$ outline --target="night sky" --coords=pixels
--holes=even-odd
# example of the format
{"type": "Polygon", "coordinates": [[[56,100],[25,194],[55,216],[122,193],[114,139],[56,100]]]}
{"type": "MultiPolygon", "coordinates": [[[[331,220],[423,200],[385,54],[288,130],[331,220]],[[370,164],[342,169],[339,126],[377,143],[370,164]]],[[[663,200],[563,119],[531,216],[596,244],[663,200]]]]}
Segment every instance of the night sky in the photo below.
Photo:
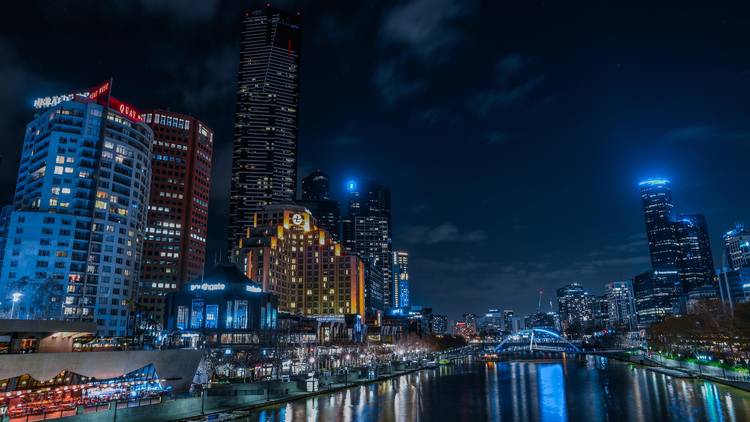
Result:
{"type": "MultiPolygon", "coordinates": [[[[537,289],[544,288],[546,309],[557,287],[577,280],[597,294],[608,281],[627,279],[651,268],[637,183],[646,176],[670,177],[677,212],[706,214],[717,266],[721,263],[721,234],[738,221],[750,222],[747,170],[750,157],[750,53],[750,11],[726,6],[719,9],[690,9],[624,8],[599,4],[574,9],[566,2],[485,2],[438,0],[409,0],[400,2],[364,1],[273,2],[274,7],[303,12],[299,156],[301,176],[318,167],[330,174],[339,199],[347,179],[375,179],[391,187],[393,200],[394,246],[411,252],[412,301],[454,318],[465,312],[484,313],[489,306],[529,313],[537,307],[537,289]]],[[[16,2],[0,14],[0,140],[4,157],[0,169],[0,204],[12,199],[24,126],[32,117],[31,101],[37,96],[67,93],[114,77],[113,95],[142,108],[160,107],[194,115],[215,129],[215,156],[211,196],[209,260],[226,245],[229,175],[241,11],[262,3],[163,0],[123,2],[82,1],[16,2]]]]}

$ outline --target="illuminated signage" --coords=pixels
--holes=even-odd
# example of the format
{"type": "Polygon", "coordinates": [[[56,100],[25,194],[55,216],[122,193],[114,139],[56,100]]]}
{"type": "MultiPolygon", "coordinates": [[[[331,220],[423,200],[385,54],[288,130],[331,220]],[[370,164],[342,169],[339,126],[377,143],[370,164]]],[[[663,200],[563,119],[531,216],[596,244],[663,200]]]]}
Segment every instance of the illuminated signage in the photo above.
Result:
{"type": "Polygon", "coordinates": [[[246,291],[256,293],[258,293],[262,291],[260,287],[253,285],[246,285],[246,291]]]}
{"type": "Polygon", "coordinates": [[[201,290],[205,291],[209,291],[224,290],[226,286],[225,285],[224,283],[215,283],[211,284],[207,283],[204,283],[200,284],[196,284],[190,285],[190,291],[201,290]]]}
{"type": "MultiPolygon", "coordinates": [[[[63,102],[72,100],[77,96],[88,98],[92,100],[96,100],[99,104],[106,105],[106,96],[103,94],[108,94],[111,89],[111,83],[108,81],[100,85],[84,92],[38,98],[34,100],[33,105],[35,109],[43,109],[53,107],[63,102]]],[[[129,104],[120,101],[110,96],[109,99],[109,106],[131,120],[137,122],[142,122],[141,114],[136,108],[129,104]]]]}
{"type": "Polygon", "coordinates": [[[87,92],[83,92],[75,94],[58,95],[45,97],[36,98],[33,102],[33,107],[36,109],[43,109],[53,107],[61,103],[61,102],[70,101],[74,99],[76,95],[87,97],[89,93],[87,92]]]}
{"type": "Polygon", "coordinates": [[[132,106],[126,103],[120,101],[113,97],[110,97],[110,107],[115,110],[119,112],[129,119],[140,123],[142,119],[140,115],[141,113],[132,106]]]}
{"type": "Polygon", "coordinates": [[[93,89],[89,92],[88,97],[92,99],[96,99],[103,94],[109,92],[110,86],[110,85],[109,81],[108,81],[97,87],[93,89]]]}

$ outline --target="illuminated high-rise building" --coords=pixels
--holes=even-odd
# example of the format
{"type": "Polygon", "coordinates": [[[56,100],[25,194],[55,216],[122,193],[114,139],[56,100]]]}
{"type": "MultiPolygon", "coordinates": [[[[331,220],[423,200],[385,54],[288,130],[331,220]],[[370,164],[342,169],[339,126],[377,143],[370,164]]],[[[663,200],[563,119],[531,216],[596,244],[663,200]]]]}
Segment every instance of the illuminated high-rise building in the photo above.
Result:
{"type": "Polygon", "coordinates": [[[681,250],[680,259],[679,276],[684,292],[690,292],[701,287],[710,286],[715,287],[714,275],[715,271],[706,221],[703,215],[696,214],[692,215],[681,215],[675,223],[676,233],[681,250]]]}
{"type": "Polygon", "coordinates": [[[633,281],[633,288],[634,292],[638,326],[642,328],[646,327],[656,322],[663,320],[666,316],[674,314],[676,305],[675,298],[675,286],[671,279],[663,277],[656,276],[653,271],[649,271],[635,277],[633,281]]]}
{"type": "Polygon", "coordinates": [[[652,268],[657,275],[677,275],[680,262],[680,247],[676,232],[670,181],[665,179],[649,179],[640,183],[641,195],[643,206],[646,226],[646,230],[652,264],[652,268]]]}
{"type": "Polygon", "coordinates": [[[632,282],[629,280],[624,281],[612,282],[607,284],[605,288],[606,292],[605,295],[608,308],[608,325],[615,327],[624,327],[630,330],[635,329],[637,322],[637,317],[635,305],[635,299],[632,282]]]}
{"type": "Polygon", "coordinates": [[[268,7],[256,10],[246,12],[242,21],[240,53],[232,161],[229,221],[229,251],[236,250],[238,241],[244,236],[244,230],[253,225],[253,215],[268,205],[296,200],[299,91],[299,76],[301,33],[301,17],[298,13],[290,14],[268,7]]]}
{"type": "Polygon", "coordinates": [[[240,242],[238,260],[248,278],[261,282],[263,291],[277,294],[279,301],[279,310],[307,316],[322,316],[356,314],[365,317],[364,268],[362,260],[354,254],[347,254],[325,229],[318,226],[314,218],[305,207],[279,204],[270,206],[256,214],[254,226],[246,228],[245,236],[240,242]]]}
{"type": "Polygon", "coordinates": [[[342,219],[342,232],[343,244],[346,250],[355,253],[364,259],[372,259],[381,267],[382,279],[380,283],[383,287],[384,306],[388,308],[392,302],[391,283],[392,258],[391,233],[391,212],[390,189],[380,184],[372,182],[361,185],[350,181],[347,185],[348,197],[348,215],[342,219]]]}
{"type": "Polygon", "coordinates": [[[179,291],[183,283],[196,279],[202,274],[205,260],[212,156],[213,152],[213,131],[202,122],[190,116],[163,110],[144,111],[143,119],[154,131],[152,162],[152,176],[148,214],[148,223],[144,246],[140,306],[142,320],[162,323],[164,318],[164,298],[167,293],[179,291]]]}
{"type": "Polygon", "coordinates": [[[131,306],[137,294],[151,176],[151,154],[153,132],[133,107],[110,96],[111,82],[80,93],[35,100],[39,112],[26,128],[12,211],[8,219],[6,244],[0,280],[1,300],[5,305],[7,296],[17,293],[20,300],[15,305],[15,317],[27,319],[58,319],[91,321],[97,324],[99,336],[121,336],[129,334],[132,327],[131,306]]]}
{"type": "Polygon", "coordinates": [[[566,334],[576,336],[580,335],[584,330],[589,328],[593,324],[592,303],[596,298],[585,290],[581,284],[575,282],[557,289],[557,297],[559,312],[563,330],[566,334]]]}
{"type": "Polygon", "coordinates": [[[408,264],[409,256],[408,252],[402,251],[394,251],[392,260],[393,264],[391,278],[392,276],[391,293],[392,300],[391,305],[394,308],[408,308],[410,305],[410,290],[408,264]]]}

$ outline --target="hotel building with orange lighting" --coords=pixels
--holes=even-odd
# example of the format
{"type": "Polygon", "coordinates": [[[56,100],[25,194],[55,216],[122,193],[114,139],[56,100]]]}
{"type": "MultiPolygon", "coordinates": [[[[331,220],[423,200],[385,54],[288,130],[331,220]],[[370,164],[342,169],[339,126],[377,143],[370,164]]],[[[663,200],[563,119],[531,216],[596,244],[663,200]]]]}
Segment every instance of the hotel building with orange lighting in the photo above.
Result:
{"type": "Polygon", "coordinates": [[[364,319],[364,263],[357,255],[345,253],[341,244],[334,240],[330,233],[318,225],[315,219],[307,208],[289,204],[278,204],[265,207],[262,211],[254,214],[252,226],[247,229],[239,242],[237,262],[249,278],[261,283],[263,291],[276,294],[279,299],[279,311],[309,316],[324,316],[356,314],[364,319]]]}

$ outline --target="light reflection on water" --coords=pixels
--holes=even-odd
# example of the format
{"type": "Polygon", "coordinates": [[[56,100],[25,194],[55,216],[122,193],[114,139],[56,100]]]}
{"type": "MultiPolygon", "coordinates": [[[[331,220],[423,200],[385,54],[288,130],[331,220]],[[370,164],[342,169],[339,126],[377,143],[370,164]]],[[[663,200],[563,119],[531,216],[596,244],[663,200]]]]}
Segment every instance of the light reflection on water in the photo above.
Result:
{"type": "Polygon", "coordinates": [[[433,370],[426,370],[373,384],[340,391],[333,394],[304,399],[255,411],[245,420],[274,421],[433,421],[438,420],[461,421],[506,421],[519,420],[542,421],[661,421],[724,421],[729,422],[750,420],[750,393],[701,380],[676,379],[638,367],[602,358],[590,357],[578,360],[487,363],[477,363],[444,367],[433,370]]]}

